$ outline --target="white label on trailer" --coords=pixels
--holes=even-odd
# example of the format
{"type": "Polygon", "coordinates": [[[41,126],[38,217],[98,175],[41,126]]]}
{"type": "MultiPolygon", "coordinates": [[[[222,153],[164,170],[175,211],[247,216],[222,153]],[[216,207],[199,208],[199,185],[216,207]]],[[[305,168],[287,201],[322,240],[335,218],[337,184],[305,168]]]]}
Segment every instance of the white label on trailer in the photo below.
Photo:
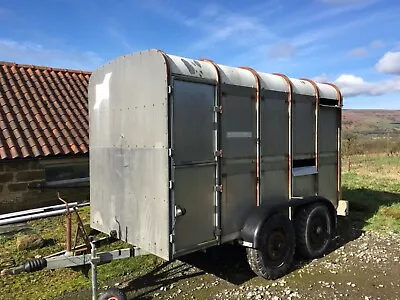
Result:
{"type": "Polygon", "coordinates": [[[252,138],[252,132],[250,131],[230,131],[226,133],[227,138],[252,138]]]}

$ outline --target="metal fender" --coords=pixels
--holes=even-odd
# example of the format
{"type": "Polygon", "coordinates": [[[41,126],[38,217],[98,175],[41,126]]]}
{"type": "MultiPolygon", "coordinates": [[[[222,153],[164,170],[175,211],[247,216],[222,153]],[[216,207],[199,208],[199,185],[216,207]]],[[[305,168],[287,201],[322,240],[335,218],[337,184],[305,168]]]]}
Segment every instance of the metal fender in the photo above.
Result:
{"type": "Polygon", "coordinates": [[[311,196],[309,197],[305,197],[301,199],[296,199],[278,204],[265,204],[260,206],[253,209],[247,218],[242,229],[240,233],[240,238],[243,245],[249,247],[254,248],[258,248],[259,242],[259,234],[263,225],[267,220],[271,216],[276,213],[283,212],[287,212],[290,206],[294,209],[294,217],[297,210],[303,207],[312,203],[319,202],[327,206],[330,213],[333,226],[333,232],[335,232],[337,228],[337,221],[336,210],[332,202],[325,198],[320,196],[311,196]]]}

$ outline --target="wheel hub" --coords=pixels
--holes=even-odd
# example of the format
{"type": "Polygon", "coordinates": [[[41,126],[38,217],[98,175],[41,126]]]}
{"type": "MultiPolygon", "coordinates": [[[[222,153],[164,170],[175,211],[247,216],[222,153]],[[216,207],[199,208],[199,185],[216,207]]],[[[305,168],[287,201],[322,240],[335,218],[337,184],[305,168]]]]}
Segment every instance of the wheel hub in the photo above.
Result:
{"type": "Polygon", "coordinates": [[[326,241],[326,237],[328,229],[328,225],[326,220],[323,218],[319,217],[315,217],[312,221],[310,233],[310,240],[311,244],[317,247],[321,247],[326,241]]]}
{"type": "Polygon", "coordinates": [[[267,254],[269,258],[271,261],[279,263],[284,258],[287,246],[286,235],[281,231],[273,231],[275,232],[271,233],[267,239],[267,254]]]}

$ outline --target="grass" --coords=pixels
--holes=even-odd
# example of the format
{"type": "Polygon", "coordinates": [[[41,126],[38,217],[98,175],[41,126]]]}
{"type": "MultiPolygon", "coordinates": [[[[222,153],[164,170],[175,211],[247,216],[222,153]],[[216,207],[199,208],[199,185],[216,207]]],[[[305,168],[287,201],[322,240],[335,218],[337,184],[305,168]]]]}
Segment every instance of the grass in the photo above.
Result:
{"type": "Polygon", "coordinates": [[[356,156],[352,157],[352,167],[350,171],[343,172],[343,178],[342,182],[343,194],[342,198],[350,201],[350,216],[356,223],[357,221],[363,230],[375,230],[379,231],[400,233],[400,156],[374,155],[356,156]]]}
{"type": "MultiPolygon", "coordinates": [[[[390,231],[400,233],[400,156],[394,157],[389,157],[382,155],[352,157],[352,168],[350,172],[344,171],[342,180],[343,192],[342,198],[350,201],[350,218],[363,229],[380,231],[385,232],[390,231]]],[[[16,276],[0,276],[0,299],[51,299],[65,292],[86,288],[90,288],[90,272],[88,279],[83,273],[69,269],[60,269],[58,270],[45,270],[31,274],[23,274],[16,276]]],[[[40,255],[45,256],[65,249],[65,237],[64,216],[56,217],[28,222],[32,227],[32,232],[39,233],[44,237],[46,246],[40,249],[31,251],[16,251],[16,239],[21,233],[10,237],[0,236],[0,265],[10,258],[15,259],[16,263],[22,263],[25,259],[40,255]]],[[[147,256],[115,261],[109,264],[99,266],[98,279],[100,288],[109,284],[113,279],[127,276],[131,278],[147,272],[163,262],[150,254],[147,256]]],[[[89,207],[80,209],[80,216],[85,224],[89,224],[89,207]]],[[[99,250],[110,248],[123,248],[129,245],[119,242],[99,250]]]]}

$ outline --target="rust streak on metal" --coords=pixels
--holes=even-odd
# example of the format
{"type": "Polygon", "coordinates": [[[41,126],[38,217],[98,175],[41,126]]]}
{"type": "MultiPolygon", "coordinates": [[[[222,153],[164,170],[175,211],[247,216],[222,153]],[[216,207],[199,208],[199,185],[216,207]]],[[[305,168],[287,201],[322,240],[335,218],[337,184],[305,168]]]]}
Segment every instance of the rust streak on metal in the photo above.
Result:
{"type": "Polygon", "coordinates": [[[341,110],[343,103],[343,97],[340,91],[340,90],[335,84],[326,82],[324,84],[330,85],[331,86],[336,90],[339,110],[338,118],[337,139],[337,176],[338,176],[337,181],[337,185],[338,199],[336,200],[340,201],[341,199],[341,133],[342,129],[341,124],[342,111],[341,110]]]}
{"type": "Polygon", "coordinates": [[[279,73],[273,73],[273,75],[279,76],[283,78],[285,81],[288,87],[288,100],[287,98],[288,104],[288,123],[289,121],[288,132],[289,137],[288,140],[289,147],[288,152],[289,150],[288,159],[288,186],[289,200],[293,197],[292,192],[292,99],[293,89],[292,84],[290,80],[286,75],[279,73]]]}
{"type": "Polygon", "coordinates": [[[261,201],[261,197],[260,193],[261,191],[260,187],[261,181],[261,169],[260,165],[261,163],[261,159],[260,146],[261,136],[260,131],[261,133],[260,118],[261,116],[260,111],[261,96],[260,89],[260,82],[261,80],[259,74],[253,69],[249,67],[239,67],[241,68],[250,71],[254,77],[256,81],[256,112],[257,118],[256,116],[257,122],[256,120],[257,134],[257,138],[256,145],[257,143],[256,158],[256,206],[260,206],[261,201]]]}
{"type": "MultiPolygon", "coordinates": [[[[316,168],[318,171],[319,165],[319,153],[318,140],[319,132],[318,127],[319,107],[319,100],[320,98],[318,86],[316,84],[313,80],[306,78],[300,78],[300,80],[306,81],[310,83],[313,86],[315,94],[315,146],[315,160],[316,168]]],[[[318,173],[316,174],[315,175],[315,187],[316,195],[320,194],[319,193],[319,177],[318,173]]]]}
{"type": "Polygon", "coordinates": [[[71,251],[71,214],[69,210],[69,206],[67,201],[66,201],[60,197],[60,193],[58,191],[57,195],[59,200],[65,204],[66,206],[66,253],[70,253],[71,251]]]}

